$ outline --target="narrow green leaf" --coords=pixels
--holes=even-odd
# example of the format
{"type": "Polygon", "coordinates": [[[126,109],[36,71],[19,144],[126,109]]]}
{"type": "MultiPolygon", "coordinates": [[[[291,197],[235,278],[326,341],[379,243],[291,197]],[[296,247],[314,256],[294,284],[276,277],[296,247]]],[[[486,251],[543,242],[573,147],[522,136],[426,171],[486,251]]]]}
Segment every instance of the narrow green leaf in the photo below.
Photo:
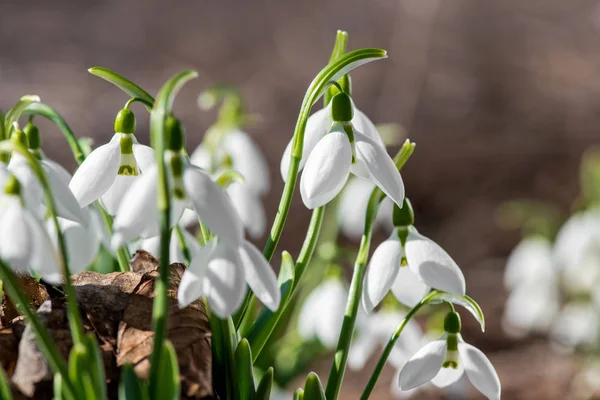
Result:
{"type": "Polygon", "coordinates": [[[119,400],[148,400],[148,394],[144,387],[142,383],[137,376],[133,368],[130,364],[127,364],[122,367],[121,376],[119,384],[119,400]]]}
{"type": "Polygon", "coordinates": [[[261,379],[259,383],[258,387],[256,391],[255,400],[269,400],[272,388],[274,376],[274,371],[271,366],[265,373],[261,379]]]}
{"type": "Polygon", "coordinates": [[[159,372],[158,376],[160,377],[157,382],[157,394],[156,398],[168,400],[179,399],[180,389],[180,378],[177,357],[173,346],[169,340],[165,340],[163,347],[163,353],[160,359],[159,372]]]}
{"type": "Polygon", "coordinates": [[[59,373],[55,373],[57,374],[54,374],[53,385],[53,392],[54,396],[53,399],[56,400],[61,400],[65,399],[64,393],[63,390],[63,382],[62,377],[59,373]]]}
{"type": "Polygon", "coordinates": [[[122,90],[130,96],[134,98],[139,98],[149,103],[154,103],[154,98],[140,87],[131,81],[117,73],[106,68],[97,66],[88,69],[88,72],[113,84],[122,90]]]}
{"type": "Polygon", "coordinates": [[[264,307],[256,320],[252,325],[247,335],[248,340],[254,356],[254,362],[262,350],[277,324],[282,315],[286,305],[291,295],[294,284],[295,265],[292,257],[286,250],[282,254],[282,260],[278,280],[281,295],[281,299],[279,309],[273,312],[264,307]]]}
{"type": "Polygon", "coordinates": [[[69,378],[75,387],[75,397],[78,399],[85,398],[86,392],[86,386],[91,385],[91,381],[87,369],[88,360],[85,346],[76,343],[70,351],[68,368],[69,370],[69,378]]]}
{"type": "Polygon", "coordinates": [[[1,365],[0,368],[0,399],[5,400],[11,400],[13,399],[11,389],[4,371],[4,370],[1,365]]]}
{"type": "Polygon", "coordinates": [[[305,384],[304,391],[304,395],[306,399],[315,400],[326,400],[325,393],[323,387],[319,378],[317,374],[313,372],[308,374],[305,384]]]}
{"type": "Polygon", "coordinates": [[[95,335],[89,332],[85,337],[84,341],[87,347],[87,353],[89,361],[89,366],[90,374],[94,388],[94,390],[99,399],[103,399],[107,398],[106,387],[106,381],[105,372],[102,359],[97,341],[95,335]]]}
{"type": "Polygon", "coordinates": [[[4,140],[6,138],[5,135],[5,117],[4,113],[0,110],[0,140],[4,140]]]}
{"type": "Polygon", "coordinates": [[[429,302],[430,304],[434,304],[444,302],[450,302],[461,306],[468,310],[480,324],[482,331],[485,331],[485,317],[481,308],[476,301],[467,295],[463,296],[449,293],[445,292],[439,292],[433,296],[429,302]]]}
{"type": "Polygon", "coordinates": [[[41,101],[39,96],[35,95],[26,95],[21,97],[21,98],[6,115],[4,119],[4,126],[6,138],[10,136],[11,129],[14,122],[17,122],[20,117],[22,112],[29,104],[41,101]]]}
{"type": "MultiPolygon", "coordinates": [[[[303,400],[304,398],[304,393],[303,389],[299,388],[294,392],[293,396],[293,400],[303,400]]],[[[307,400],[313,400],[311,399],[307,397],[307,400]]]]}
{"type": "Polygon", "coordinates": [[[235,361],[235,367],[237,370],[237,385],[239,393],[239,400],[249,400],[253,399],[255,395],[255,391],[253,374],[252,357],[250,347],[246,339],[242,339],[238,344],[234,355],[235,361]]]}

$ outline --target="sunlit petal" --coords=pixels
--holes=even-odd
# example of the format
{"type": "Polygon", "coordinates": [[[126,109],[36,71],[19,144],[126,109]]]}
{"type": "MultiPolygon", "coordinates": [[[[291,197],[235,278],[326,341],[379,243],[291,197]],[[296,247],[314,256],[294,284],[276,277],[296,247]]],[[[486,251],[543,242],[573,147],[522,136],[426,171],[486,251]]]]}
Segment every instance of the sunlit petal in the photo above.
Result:
{"type": "Polygon", "coordinates": [[[501,387],[499,378],[493,366],[485,354],[475,347],[469,344],[463,342],[458,344],[458,349],[460,356],[460,360],[464,366],[465,371],[469,379],[473,385],[477,389],[490,400],[499,400],[501,396],[501,387]]]}
{"type": "Polygon", "coordinates": [[[413,307],[429,292],[430,288],[422,281],[420,277],[416,274],[408,267],[402,267],[398,273],[396,278],[391,288],[391,289],[398,301],[409,307],[413,307]]]}
{"type": "Polygon", "coordinates": [[[365,309],[368,312],[372,311],[381,301],[389,291],[394,283],[401,267],[401,260],[403,256],[403,251],[401,243],[395,231],[388,239],[380,244],[374,252],[369,263],[363,286],[363,294],[362,298],[365,309]]]}
{"type": "Polygon", "coordinates": [[[237,129],[226,134],[223,140],[222,145],[225,152],[230,155],[233,161],[233,168],[242,174],[250,189],[257,194],[263,194],[268,192],[270,187],[270,177],[269,166],[263,152],[248,134],[237,129]]]}
{"type": "Polygon", "coordinates": [[[244,245],[239,250],[240,259],[245,270],[245,274],[246,280],[251,289],[258,299],[266,306],[273,311],[276,311],[279,306],[280,300],[280,291],[275,273],[263,255],[252,243],[245,241],[244,245]]]}
{"type": "Polygon", "coordinates": [[[402,390],[410,390],[428,382],[436,376],[441,369],[446,353],[446,340],[440,339],[429,343],[423,347],[412,356],[402,368],[399,377],[399,385],[402,390]]]}

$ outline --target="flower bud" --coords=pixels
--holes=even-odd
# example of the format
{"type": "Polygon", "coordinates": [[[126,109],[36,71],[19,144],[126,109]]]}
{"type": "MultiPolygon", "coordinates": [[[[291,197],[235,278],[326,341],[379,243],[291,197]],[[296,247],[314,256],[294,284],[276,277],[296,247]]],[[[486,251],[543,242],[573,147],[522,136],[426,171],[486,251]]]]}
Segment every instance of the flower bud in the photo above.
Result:
{"type": "Polygon", "coordinates": [[[136,126],[136,122],[134,114],[128,108],[120,110],[115,119],[114,129],[116,133],[134,134],[136,126]]]}
{"type": "Polygon", "coordinates": [[[28,124],[24,127],[23,131],[26,135],[28,140],[30,150],[39,150],[41,147],[41,138],[39,133],[39,129],[32,122],[28,122],[28,124]]]}
{"type": "Polygon", "coordinates": [[[348,122],[352,120],[353,116],[353,108],[350,96],[345,93],[340,93],[333,97],[332,102],[332,110],[331,108],[332,120],[335,122],[348,122]]]}

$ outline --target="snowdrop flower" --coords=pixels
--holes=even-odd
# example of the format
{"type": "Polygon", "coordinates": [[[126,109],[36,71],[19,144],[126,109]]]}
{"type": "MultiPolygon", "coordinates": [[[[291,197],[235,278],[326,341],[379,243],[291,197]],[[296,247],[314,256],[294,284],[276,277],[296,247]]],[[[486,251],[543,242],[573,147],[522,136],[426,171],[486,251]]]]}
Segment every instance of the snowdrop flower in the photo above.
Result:
{"type": "Polygon", "coordinates": [[[69,186],[81,206],[84,207],[99,199],[101,200],[108,213],[112,215],[116,214],[126,191],[139,179],[140,174],[144,174],[149,167],[154,164],[154,152],[151,147],[139,144],[134,134],[135,130],[135,118],[132,112],[127,109],[122,109],[118,114],[115,121],[115,133],[110,142],[97,148],[87,157],[74,174],[69,186]]]}
{"type": "MultiPolygon", "coordinates": [[[[178,221],[185,207],[192,208],[213,233],[236,247],[243,243],[243,227],[231,201],[225,192],[209,175],[199,168],[191,164],[182,154],[184,138],[179,122],[171,117],[169,124],[170,140],[165,154],[166,172],[170,183],[169,187],[171,200],[170,219],[173,226],[178,221]]],[[[158,236],[159,232],[159,217],[157,207],[158,172],[155,165],[146,170],[142,176],[135,181],[125,195],[114,222],[114,234],[112,243],[114,249],[139,236],[146,237],[158,236]]]]}
{"type": "MultiPolygon", "coordinates": [[[[13,132],[11,139],[29,148],[32,154],[39,158],[39,162],[46,175],[52,191],[58,216],[80,223],[84,223],[84,216],[80,206],[69,188],[67,178],[71,176],[64,168],[57,163],[45,158],[40,149],[40,143],[39,134],[35,126],[31,127],[29,123],[26,127],[27,133],[18,129],[13,132]]],[[[42,186],[27,160],[20,154],[15,152],[11,157],[8,168],[17,178],[21,184],[24,198],[28,208],[37,218],[42,219],[46,213],[46,209],[43,204],[44,200],[44,194],[42,186]]]]}
{"type": "Polygon", "coordinates": [[[54,250],[49,237],[41,222],[25,207],[21,184],[17,178],[2,165],[0,167],[0,257],[18,272],[25,272],[30,268],[37,272],[40,276],[52,283],[59,283],[60,279],[58,255],[54,250]]]}
{"type": "MultiPolygon", "coordinates": [[[[329,278],[314,289],[306,299],[300,311],[298,319],[298,330],[301,338],[307,340],[318,339],[326,348],[331,349],[336,346],[343,321],[348,294],[348,290],[339,278],[329,278]]],[[[359,314],[357,324],[360,324],[360,320],[364,315],[359,314]]]]}
{"type": "MultiPolygon", "coordinates": [[[[269,191],[270,185],[269,168],[263,153],[250,137],[250,136],[238,129],[233,129],[222,134],[221,138],[211,151],[205,144],[200,144],[190,158],[191,163],[214,175],[233,169],[241,174],[246,179],[244,183],[234,183],[227,188],[227,192],[247,231],[252,238],[260,238],[266,230],[266,213],[260,197],[269,191]]],[[[186,225],[197,224],[197,219],[188,214],[184,214],[182,221],[186,225]]]]}
{"type": "Polygon", "coordinates": [[[404,196],[404,187],[401,176],[392,159],[388,154],[383,146],[362,132],[350,122],[353,118],[353,107],[349,96],[343,92],[333,97],[331,110],[334,123],[328,133],[320,138],[308,156],[300,182],[301,195],[304,203],[310,210],[325,205],[335,197],[343,188],[348,178],[350,172],[358,176],[369,179],[397,204],[401,206],[404,196]]]}
{"type": "Polygon", "coordinates": [[[555,282],[557,269],[551,245],[547,239],[535,236],[524,239],[516,246],[508,257],[504,278],[505,287],[510,290],[522,285],[533,285],[538,284],[541,280],[546,281],[555,282]]]}
{"type": "MultiPolygon", "coordinates": [[[[309,117],[305,128],[303,152],[299,170],[303,169],[309,156],[321,139],[329,132],[333,122],[332,114],[333,100],[326,106],[309,117]]],[[[355,106],[353,101],[351,101],[352,112],[353,114],[350,121],[354,128],[370,139],[381,147],[386,148],[375,126],[367,116],[355,106]]],[[[282,156],[280,167],[281,177],[286,181],[288,173],[292,147],[292,140],[290,140],[282,156]]],[[[358,169],[357,175],[368,178],[368,174],[365,174],[366,171],[358,169]]],[[[352,169],[357,169],[354,165],[352,169]]]]}
{"type": "Polygon", "coordinates": [[[222,318],[232,315],[241,306],[247,290],[246,282],[260,301],[273,311],[279,307],[280,299],[280,293],[276,277],[271,267],[259,250],[249,242],[245,242],[241,245],[236,247],[225,241],[217,238],[210,241],[199,251],[182,277],[178,292],[179,307],[185,307],[201,296],[206,296],[212,311],[222,318]]]}
{"type": "Polygon", "coordinates": [[[364,283],[362,302],[364,307],[368,312],[374,309],[391,289],[399,301],[410,307],[415,305],[433,288],[455,294],[464,295],[466,290],[465,279],[460,269],[451,257],[438,245],[430,239],[422,235],[412,225],[407,228],[396,227],[389,238],[377,247],[370,260],[364,283]]]}
{"type": "MultiPolygon", "coordinates": [[[[340,196],[338,212],[338,218],[341,232],[348,237],[356,240],[360,239],[363,233],[365,221],[365,214],[371,193],[375,187],[374,183],[367,179],[355,177],[349,179],[340,196]]],[[[382,226],[388,232],[393,229],[392,216],[393,203],[387,196],[380,205],[378,213],[373,228],[374,231],[382,226]]]]}
{"type": "MultiPolygon", "coordinates": [[[[156,258],[160,258],[160,236],[156,236],[150,238],[144,239],[137,242],[134,246],[130,246],[130,252],[134,252],[139,249],[144,250],[152,254],[156,258]]],[[[181,243],[174,228],[170,240],[170,263],[183,263],[187,264],[186,257],[181,246],[181,243]]],[[[188,249],[190,258],[193,260],[202,250],[195,237],[189,233],[186,229],[180,228],[183,235],[183,239],[188,249]]]]}
{"type": "Polygon", "coordinates": [[[570,303],[564,307],[554,321],[550,334],[551,338],[557,342],[571,349],[581,346],[590,346],[596,344],[598,339],[598,335],[600,332],[600,322],[598,312],[591,304],[579,303],[570,303]]]}
{"type": "MultiPolygon", "coordinates": [[[[402,312],[387,310],[383,310],[376,313],[369,315],[362,319],[361,324],[357,325],[357,331],[349,353],[348,365],[351,369],[358,370],[362,369],[375,351],[386,345],[390,337],[402,322],[405,316],[402,312]]],[[[424,333],[416,322],[411,319],[404,328],[391,353],[388,360],[394,365],[403,364],[404,361],[424,344],[424,333]]]]}
{"type": "Polygon", "coordinates": [[[500,381],[493,366],[485,354],[475,347],[464,342],[460,334],[461,327],[459,314],[451,312],[445,317],[444,326],[445,332],[440,339],[431,342],[424,346],[411,357],[402,368],[399,375],[399,385],[401,390],[408,390],[413,389],[431,381],[435,385],[439,387],[446,387],[458,381],[465,372],[470,381],[483,395],[492,400],[500,399],[501,391],[500,381]]]}
{"type": "Polygon", "coordinates": [[[588,248],[592,246],[596,247],[600,246],[600,210],[589,210],[582,213],[573,214],[561,228],[557,235],[554,248],[555,257],[560,268],[567,268],[574,265],[579,265],[582,261],[588,248]]]}

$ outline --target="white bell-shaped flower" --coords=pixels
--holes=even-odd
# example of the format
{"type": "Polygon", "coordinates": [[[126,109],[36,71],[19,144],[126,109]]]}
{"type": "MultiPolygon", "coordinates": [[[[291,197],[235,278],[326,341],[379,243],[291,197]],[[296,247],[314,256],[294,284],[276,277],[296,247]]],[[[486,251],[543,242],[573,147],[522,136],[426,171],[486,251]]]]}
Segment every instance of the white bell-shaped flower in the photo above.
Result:
{"type": "MultiPolygon", "coordinates": [[[[364,230],[366,210],[370,196],[376,185],[370,180],[358,177],[354,177],[349,179],[340,196],[338,212],[338,218],[341,232],[349,238],[356,240],[360,239],[364,230]]],[[[380,205],[378,213],[373,228],[373,232],[382,227],[388,232],[393,229],[392,218],[392,214],[393,202],[386,196],[380,205]]]]}
{"type": "MultiPolygon", "coordinates": [[[[328,106],[321,109],[309,117],[305,128],[303,152],[302,158],[300,162],[300,171],[304,168],[308,158],[317,144],[330,130],[333,122],[332,115],[332,109],[333,105],[331,101],[328,106]]],[[[352,101],[353,115],[350,121],[355,128],[380,146],[385,149],[385,146],[375,126],[367,116],[355,106],[352,101]]],[[[286,181],[288,173],[292,147],[291,139],[283,153],[280,165],[280,170],[283,180],[286,181]]],[[[361,175],[359,170],[358,175],[367,178],[368,176],[361,175]]]]}
{"type": "Polygon", "coordinates": [[[557,270],[551,245],[548,240],[541,237],[531,237],[523,240],[516,246],[508,257],[504,278],[505,287],[510,290],[522,285],[529,285],[538,284],[541,280],[548,281],[554,281],[556,278],[557,270]]]}
{"type": "Polygon", "coordinates": [[[151,147],[139,144],[133,133],[135,129],[135,118],[129,110],[124,109],[120,111],[115,122],[115,133],[110,142],[97,148],[90,153],[74,174],[69,186],[81,206],[84,207],[99,199],[100,199],[109,214],[115,215],[127,190],[139,179],[154,162],[154,152],[151,147]]]}
{"type": "MultiPolygon", "coordinates": [[[[156,258],[160,258],[160,236],[155,236],[147,239],[140,240],[133,245],[129,246],[130,252],[134,252],[139,249],[147,251],[156,258]]],[[[183,263],[187,264],[186,258],[179,238],[174,228],[170,240],[170,263],[183,263]]],[[[185,229],[181,228],[182,236],[189,253],[190,259],[192,260],[201,252],[201,248],[196,238],[185,229]]]]}
{"type": "MultiPolygon", "coordinates": [[[[314,289],[306,299],[303,304],[298,317],[298,330],[300,337],[306,340],[318,339],[327,349],[335,348],[343,322],[345,310],[348,294],[348,290],[341,280],[337,278],[329,278],[314,289]]],[[[365,316],[359,313],[359,319],[365,316]]]]}
{"type": "Polygon", "coordinates": [[[418,233],[412,225],[407,228],[397,228],[392,232],[391,236],[376,249],[371,258],[365,278],[363,288],[363,305],[367,311],[373,310],[391,289],[399,301],[410,307],[416,305],[431,288],[459,295],[464,295],[466,290],[465,280],[461,270],[451,257],[438,245],[430,239],[418,233]],[[402,245],[401,234],[406,236],[405,245],[402,245]]]}
{"type": "Polygon", "coordinates": [[[246,283],[261,302],[270,309],[274,311],[279,307],[280,299],[280,293],[275,274],[271,267],[259,250],[248,241],[236,247],[227,241],[213,239],[201,248],[182,277],[178,292],[179,307],[185,307],[201,296],[206,296],[210,309],[216,313],[219,317],[224,318],[231,315],[239,309],[246,294],[246,283]]]}
{"type": "Polygon", "coordinates": [[[600,210],[593,209],[580,213],[576,213],[569,218],[561,228],[557,235],[554,247],[555,259],[560,268],[567,268],[571,267],[576,268],[581,262],[586,255],[586,251],[591,247],[600,247],[600,210]]]}
{"type": "Polygon", "coordinates": [[[439,387],[446,387],[458,381],[465,372],[472,384],[485,396],[491,400],[499,400],[501,395],[501,385],[497,374],[493,366],[485,354],[475,347],[464,342],[460,334],[460,320],[457,313],[452,312],[446,317],[445,324],[446,333],[438,340],[430,342],[415,353],[410,358],[402,368],[399,375],[399,385],[401,390],[410,390],[429,382],[439,387]]]}
{"type": "Polygon", "coordinates": [[[592,346],[597,344],[598,336],[600,332],[600,318],[598,314],[598,310],[594,308],[592,304],[584,303],[569,303],[561,310],[553,323],[550,333],[550,337],[554,340],[570,349],[574,349],[579,346],[592,346]]]}
{"type": "Polygon", "coordinates": [[[558,288],[555,281],[541,281],[537,284],[532,284],[520,285],[513,289],[508,296],[505,306],[502,324],[504,331],[511,336],[515,338],[521,338],[532,332],[547,333],[560,308],[560,298],[558,288]]]}
{"type": "Polygon", "coordinates": [[[320,139],[308,156],[300,182],[301,195],[304,203],[309,209],[317,208],[326,204],[339,194],[347,180],[350,172],[356,175],[370,179],[377,186],[393,201],[400,206],[404,198],[404,186],[399,172],[393,160],[381,145],[357,129],[349,122],[352,118],[352,107],[350,97],[345,94],[338,94],[332,100],[332,119],[335,121],[328,134],[320,139]]]}
{"type": "Polygon", "coordinates": [[[267,228],[267,221],[266,212],[260,198],[251,190],[249,185],[245,183],[232,182],[226,190],[249,236],[256,239],[263,236],[267,228]]]}
{"type": "Polygon", "coordinates": [[[25,272],[30,268],[36,272],[43,278],[52,283],[60,283],[60,274],[58,256],[43,225],[25,206],[20,183],[17,178],[6,169],[4,165],[0,165],[0,258],[6,262],[16,271],[25,272]]]}

